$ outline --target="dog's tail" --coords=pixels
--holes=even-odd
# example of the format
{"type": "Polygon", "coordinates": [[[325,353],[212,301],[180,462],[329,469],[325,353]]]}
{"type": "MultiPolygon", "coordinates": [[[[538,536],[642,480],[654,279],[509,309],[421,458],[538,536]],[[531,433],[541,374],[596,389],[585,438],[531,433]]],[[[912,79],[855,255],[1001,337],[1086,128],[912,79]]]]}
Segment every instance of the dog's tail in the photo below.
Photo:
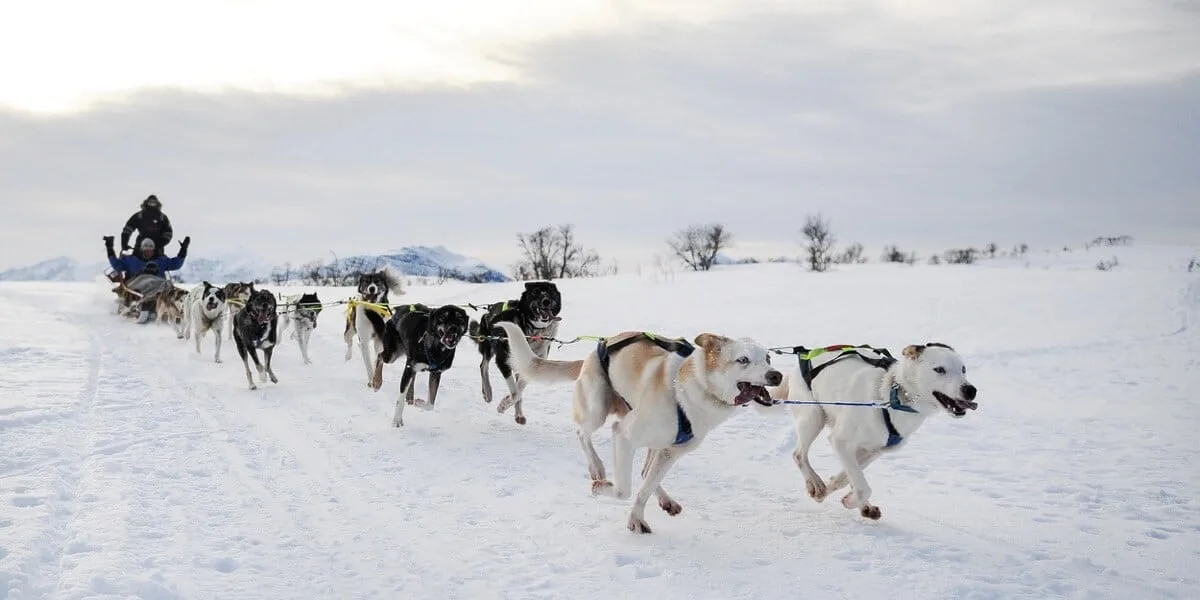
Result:
{"type": "Polygon", "coordinates": [[[504,329],[508,338],[510,353],[510,364],[517,373],[523,377],[532,381],[551,382],[575,381],[581,373],[584,361],[563,361],[543,359],[537,356],[533,351],[526,338],[524,332],[515,324],[504,320],[495,325],[504,329]]]}

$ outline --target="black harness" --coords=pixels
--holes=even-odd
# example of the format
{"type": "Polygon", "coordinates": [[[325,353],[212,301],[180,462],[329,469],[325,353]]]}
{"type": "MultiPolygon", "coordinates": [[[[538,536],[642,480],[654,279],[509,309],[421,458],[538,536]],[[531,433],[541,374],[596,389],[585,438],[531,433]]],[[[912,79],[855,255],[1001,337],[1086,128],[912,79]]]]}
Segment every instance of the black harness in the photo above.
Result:
{"type": "MultiPolygon", "coordinates": [[[[695,348],[692,344],[681,338],[672,340],[661,338],[651,333],[641,332],[640,335],[632,336],[611,344],[604,340],[599,341],[596,351],[606,382],[611,390],[613,388],[609,373],[612,354],[620,349],[643,340],[649,340],[661,348],[685,358],[689,357],[695,348]]],[[[679,445],[691,441],[694,437],[691,423],[680,405],[677,401],[676,407],[678,424],[677,433],[674,444],[679,445]]],[[[617,395],[631,411],[632,407],[625,398],[617,395]]]]}
{"type": "MultiPolygon", "coordinates": [[[[857,346],[829,346],[812,350],[799,346],[794,347],[793,351],[797,354],[802,378],[811,392],[813,379],[826,367],[847,358],[856,357],[874,367],[886,370],[898,362],[886,348],[876,348],[866,345],[857,346]],[[843,353],[824,363],[813,367],[812,359],[824,353],[839,351],[843,353]],[[878,353],[879,357],[868,356],[862,353],[863,349],[878,353]]],[[[890,390],[888,407],[880,407],[882,418],[888,433],[888,437],[885,448],[894,446],[903,442],[903,438],[895,427],[889,410],[897,410],[902,412],[917,413],[915,409],[902,403],[900,399],[900,385],[895,383],[890,390]]]]}

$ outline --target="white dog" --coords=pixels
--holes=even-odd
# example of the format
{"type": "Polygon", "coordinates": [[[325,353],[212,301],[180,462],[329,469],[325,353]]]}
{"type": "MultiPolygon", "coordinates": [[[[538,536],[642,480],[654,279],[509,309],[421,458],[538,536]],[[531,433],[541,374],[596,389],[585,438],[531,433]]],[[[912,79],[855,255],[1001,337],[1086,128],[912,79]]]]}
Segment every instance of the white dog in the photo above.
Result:
{"type": "Polygon", "coordinates": [[[928,417],[943,411],[958,419],[978,407],[974,400],[978,389],[966,379],[966,368],[960,355],[950,347],[939,343],[906,346],[899,360],[886,356],[876,359],[862,355],[856,350],[838,350],[825,362],[814,369],[798,366],[781,386],[772,390],[773,398],[802,402],[876,403],[880,407],[799,404],[791,406],[798,438],[793,457],[805,480],[807,493],[820,503],[830,494],[849,485],[851,490],[841,500],[848,509],[858,508],[862,516],[873,520],[881,517],[881,509],[868,503],[872,492],[862,470],[883,454],[898,450],[928,417]],[[825,483],[809,463],[809,448],[818,435],[827,425],[830,429],[830,441],[843,470],[825,483]]]}
{"type": "Polygon", "coordinates": [[[291,337],[298,342],[303,360],[306,365],[312,364],[308,352],[309,340],[313,331],[317,327],[318,318],[322,308],[319,296],[315,292],[283,297],[283,305],[284,311],[280,316],[279,336],[281,336],[288,330],[289,326],[294,326],[291,337]]]}
{"type": "Polygon", "coordinates": [[[190,338],[194,333],[196,354],[201,354],[201,340],[206,331],[213,330],[215,337],[215,347],[214,362],[221,363],[220,355],[223,332],[227,318],[226,294],[224,289],[212,285],[206,281],[190,290],[185,299],[184,324],[184,338],[190,338]]]}
{"type": "Polygon", "coordinates": [[[599,343],[597,350],[582,361],[551,361],[536,356],[521,329],[514,323],[503,321],[496,324],[505,330],[511,352],[511,364],[520,376],[531,381],[575,381],[574,412],[578,436],[588,462],[592,493],[623,499],[630,497],[633,454],[639,447],[648,447],[642,487],[638,492],[628,519],[628,529],[638,533],[651,533],[644,517],[645,505],[652,493],[658,497],[660,507],[674,517],[682,508],[660,485],[669,469],[684,455],[698,447],[706,435],[734,414],[737,408],[752,402],[769,405],[773,402],[765,386],[781,384],[782,374],[771,366],[768,350],[753,341],[703,333],[695,338],[696,349],[684,340],[667,340],[640,332],[624,332],[599,343]],[[607,422],[610,415],[618,417],[612,426],[616,484],[606,479],[604,466],[593,445],[592,434],[607,422]]]}

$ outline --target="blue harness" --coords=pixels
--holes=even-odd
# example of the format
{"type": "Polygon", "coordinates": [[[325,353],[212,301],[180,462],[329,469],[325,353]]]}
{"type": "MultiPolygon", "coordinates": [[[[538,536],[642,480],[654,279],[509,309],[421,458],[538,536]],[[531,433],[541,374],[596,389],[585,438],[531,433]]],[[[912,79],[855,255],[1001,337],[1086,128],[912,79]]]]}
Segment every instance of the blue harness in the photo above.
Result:
{"type": "MultiPolygon", "coordinates": [[[[620,349],[643,339],[647,339],[664,349],[685,358],[690,357],[695,347],[684,339],[666,340],[652,334],[642,332],[641,336],[633,336],[609,345],[606,340],[598,341],[596,353],[606,380],[611,390],[612,385],[609,373],[612,353],[620,349]]],[[[674,445],[680,445],[691,441],[694,437],[692,425],[678,401],[676,405],[678,426],[674,445]]],[[[633,407],[622,397],[618,396],[631,411],[633,407]]]]}

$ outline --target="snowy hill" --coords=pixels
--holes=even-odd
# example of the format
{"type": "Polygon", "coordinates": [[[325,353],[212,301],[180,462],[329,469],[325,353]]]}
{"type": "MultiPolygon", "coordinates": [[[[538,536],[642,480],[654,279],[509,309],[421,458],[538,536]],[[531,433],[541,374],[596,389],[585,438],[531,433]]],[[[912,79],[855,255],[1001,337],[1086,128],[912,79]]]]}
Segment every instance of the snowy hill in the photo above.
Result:
{"type": "MultiPolygon", "coordinates": [[[[655,533],[641,537],[626,530],[630,502],[594,496],[572,420],[572,384],[530,384],[524,397],[525,426],[481,400],[478,352],[466,342],[442,377],[435,410],[406,409],[403,429],[390,426],[403,364],[388,365],[380,392],[370,390],[357,344],[346,362],[341,309],[324,310],[310,343],[312,365],[302,363],[295,340],[281,339],[273,359],[279,382],[248,391],[242,363],[227,340],[216,365],[210,335],[199,353],[165,326],[138,326],[113,316],[107,287],[91,283],[0,283],[0,592],[11,598],[692,598],[1187,599],[1196,597],[1200,495],[1196,361],[1200,353],[1200,274],[1186,269],[1197,250],[1142,248],[1032,255],[975,266],[839,265],[829,274],[812,273],[795,264],[739,265],[706,273],[634,274],[564,281],[561,339],[635,329],[694,338],[700,331],[752,337],[769,346],[867,343],[899,350],[907,343],[945,341],[963,353],[980,407],[960,420],[936,413],[901,447],[864,471],[883,519],[873,523],[842,507],[840,492],[820,503],[809,498],[791,455],[796,436],[789,417],[745,408],[678,461],[661,485],[684,509],[671,517],[651,497],[645,515],[655,533]],[[1093,264],[1114,254],[1121,262],[1113,271],[1098,271],[1093,264]]],[[[484,284],[409,285],[404,301],[481,304],[519,295],[521,283],[484,284]]],[[[813,467],[827,479],[841,470],[824,434],[812,448],[813,467]]],[[[553,348],[553,359],[582,359],[596,348],[590,341],[553,348]]],[[[613,447],[607,426],[596,434],[596,446],[611,475],[613,447]]],[[[321,299],[346,299],[349,288],[320,288],[321,299]]],[[[644,450],[634,455],[633,484],[639,486],[644,450]]],[[[507,388],[494,368],[490,379],[499,399],[507,388]]],[[[796,365],[793,356],[777,356],[781,370],[796,365]]],[[[419,398],[427,393],[424,373],[415,381],[419,398]]]]}
{"type": "Polygon", "coordinates": [[[406,275],[424,277],[440,277],[476,283],[485,283],[511,281],[511,278],[477,260],[454,253],[442,246],[415,246],[374,254],[353,256],[339,259],[335,264],[342,272],[353,271],[372,271],[388,266],[406,275]]]}
{"type": "MultiPolygon", "coordinates": [[[[357,255],[337,260],[336,267],[342,272],[377,269],[387,265],[406,275],[417,277],[435,277],[480,283],[510,281],[509,277],[478,260],[454,253],[442,246],[433,247],[415,246],[374,254],[357,255]]],[[[213,255],[191,255],[182,269],[176,273],[178,280],[184,282],[267,281],[271,274],[285,268],[271,265],[247,250],[236,250],[213,255]]],[[[29,266],[0,272],[0,281],[91,281],[108,268],[107,263],[99,262],[87,266],[67,257],[58,257],[29,266]]],[[[290,263],[290,268],[299,272],[299,263],[290,263]]],[[[323,263],[320,268],[328,272],[331,266],[323,263]]]]}

